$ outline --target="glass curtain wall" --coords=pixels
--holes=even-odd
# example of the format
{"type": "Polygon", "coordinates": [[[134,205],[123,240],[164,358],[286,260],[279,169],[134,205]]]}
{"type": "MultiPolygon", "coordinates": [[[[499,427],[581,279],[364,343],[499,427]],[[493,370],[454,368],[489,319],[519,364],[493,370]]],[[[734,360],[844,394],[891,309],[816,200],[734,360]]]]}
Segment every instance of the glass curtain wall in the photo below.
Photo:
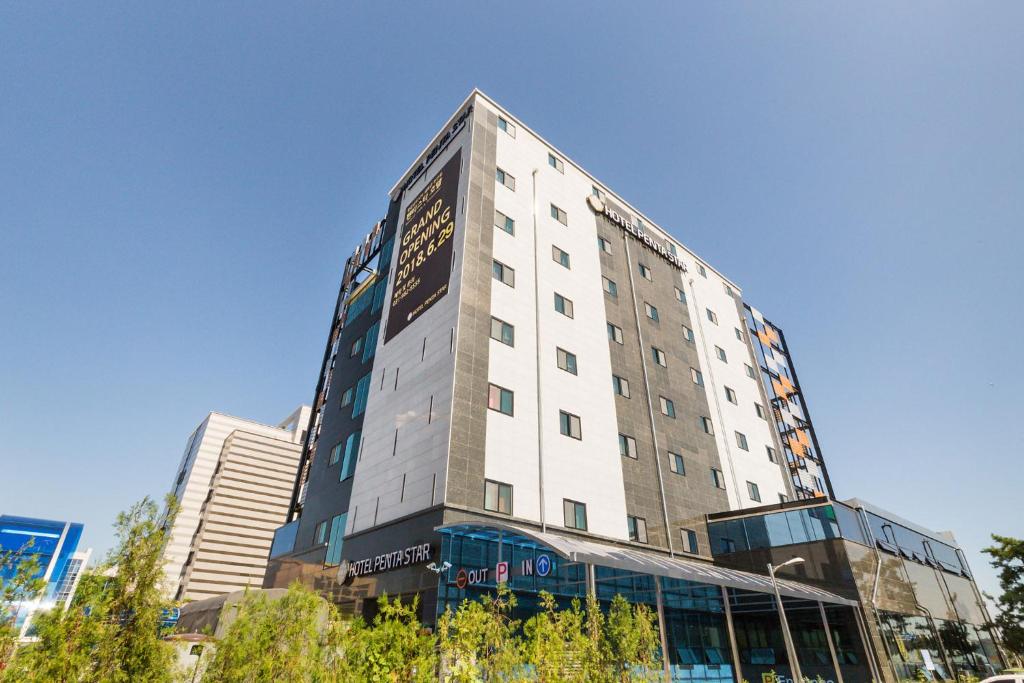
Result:
{"type": "MultiPolygon", "coordinates": [[[[721,586],[663,577],[661,581],[668,650],[666,654],[673,681],[720,683],[737,679],[721,586]]],[[[561,559],[548,549],[531,541],[502,539],[500,560],[510,562],[509,586],[515,592],[518,602],[512,618],[525,621],[539,610],[538,593],[543,590],[553,594],[561,606],[567,606],[574,597],[584,601],[587,593],[587,566],[561,559]]],[[[780,677],[793,679],[773,595],[728,588],[732,609],[743,680],[756,681],[773,670],[780,677]]],[[[438,615],[448,608],[455,610],[462,600],[495,592],[494,568],[498,561],[498,543],[493,531],[444,534],[440,558],[452,565],[441,579],[438,594],[438,615]]],[[[785,598],[785,605],[804,676],[836,682],[818,602],[785,598]]],[[[852,608],[830,605],[827,612],[845,683],[867,683],[871,679],[852,608]]],[[[594,583],[599,605],[606,611],[616,594],[657,611],[655,576],[595,565],[594,583]]]]}

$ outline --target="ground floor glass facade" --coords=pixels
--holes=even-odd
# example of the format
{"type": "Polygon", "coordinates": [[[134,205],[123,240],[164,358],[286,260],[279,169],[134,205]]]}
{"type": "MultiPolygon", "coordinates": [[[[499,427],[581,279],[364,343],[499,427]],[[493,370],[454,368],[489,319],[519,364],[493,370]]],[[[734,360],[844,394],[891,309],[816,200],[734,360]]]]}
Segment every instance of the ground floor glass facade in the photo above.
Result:
{"type": "MultiPolygon", "coordinates": [[[[784,678],[793,679],[773,595],[668,577],[660,577],[608,567],[593,566],[593,589],[601,607],[607,609],[615,595],[621,595],[631,602],[647,604],[656,612],[659,583],[662,595],[668,660],[672,681],[714,682],[744,679],[756,682],[771,671],[784,678]],[[729,634],[726,599],[733,623],[739,671],[729,634]]],[[[539,591],[549,592],[564,606],[574,599],[586,600],[589,566],[560,558],[550,549],[522,537],[511,537],[483,528],[478,531],[442,533],[441,561],[451,564],[439,581],[437,615],[447,608],[456,609],[461,600],[477,598],[496,589],[495,567],[500,560],[510,562],[509,585],[519,600],[512,617],[524,621],[537,612],[539,591]]],[[[825,610],[844,683],[866,682],[872,679],[852,608],[845,605],[820,605],[815,601],[786,598],[784,602],[803,676],[838,682],[820,613],[825,610]]]]}

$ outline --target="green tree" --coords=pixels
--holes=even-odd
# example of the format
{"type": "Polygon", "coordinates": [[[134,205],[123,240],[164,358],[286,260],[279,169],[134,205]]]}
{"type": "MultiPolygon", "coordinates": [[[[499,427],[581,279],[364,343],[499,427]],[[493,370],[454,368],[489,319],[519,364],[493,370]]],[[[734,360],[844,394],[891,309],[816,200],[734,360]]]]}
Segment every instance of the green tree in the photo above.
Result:
{"type": "Polygon", "coordinates": [[[34,618],[34,635],[39,640],[22,648],[6,673],[5,681],[60,683],[96,680],[92,675],[95,654],[107,632],[104,614],[94,611],[87,612],[83,605],[101,605],[103,601],[99,596],[105,584],[105,578],[94,574],[87,574],[80,580],[74,601],[68,609],[58,606],[34,618]]]}
{"type": "Polygon", "coordinates": [[[982,550],[990,556],[992,566],[998,571],[1000,586],[1002,593],[996,601],[999,612],[993,623],[1002,634],[1002,643],[1007,650],[1020,661],[1024,656],[1024,540],[992,534],[992,538],[995,544],[982,550]]]}
{"type": "Polygon", "coordinates": [[[253,681],[320,681],[326,677],[325,646],[329,623],[334,617],[334,607],[311,590],[295,582],[280,599],[269,599],[265,592],[247,592],[238,603],[227,608],[231,614],[222,613],[221,618],[233,619],[219,642],[202,680],[212,683],[243,683],[253,681]]]}
{"type": "Polygon", "coordinates": [[[168,605],[161,595],[163,572],[162,556],[167,534],[176,511],[175,501],[170,496],[163,514],[155,502],[147,497],[119,515],[116,524],[116,544],[101,567],[83,577],[71,608],[39,616],[40,640],[18,649],[3,678],[4,683],[67,680],[89,683],[165,683],[172,679],[173,647],[160,639],[165,630],[160,627],[161,610],[168,605]]]}
{"type": "Polygon", "coordinates": [[[435,638],[427,630],[423,629],[418,617],[418,597],[404,604],[399,597],[390,601],[385,593],[378,600],[378,612],[372,622],[372,627],[360,632],[365,638],[359,649],[362,678],[354,679],[371,683],[424,683],[436,681],[438,660],[435,648],[435,638]]]}
{"type": "Polygon", "coordinates": [[[516,605],[516,598],[509,588],[502,583],[494,596],[489,593],[479,600],[464,600],[454,612],[447,609],[438,622],[438,639],[446,681],[450,683],[471,683],[497,681],[511,681],[523,673],[523,644],[518,634],[519,622],[510,618],[511,611],[516,605]]]}
{"type": "Polygon", "coordinates": [[[162,595],[161,586],[163,579],[163,553],[170,527],[177,510],[175,498],[168,496],[165,510],[162,514],[156,502],[147,497],[119,515],[115,524],[116,543],[105,564],[112,570],[97,606],[107,615],[111,627],[96,650],[96,666],[100,680],[111,683],[146,681],[153,683],[170,680],[173,660],[173,648],[160,639],[168,631],[159,627],[161,611],[170,605],[162,595]]]}
{"type": "Polygon", "coordinates": [[[631,605],[620,595],[616,595],[610,606],[605,632],[606,647],[612,668],[618,681],[628,682],[656,680],[660,675],[661,664],[658,655],[660,641],[655,614],[647,605],[641,604],[631,605]]]}
{"type": "Polygon", "coordinates": [[[539,596],[541,611],[529,619],[524,626],[525,641],[524,646],[525,662],[533,670],[537,683],[581,683],[591,681],[608,681],[607,669],[603,666],[602,645],[600,634],[600,613],[593,602],[587,613],[582,610],[580,601],[574,598],[568,608],[560,609],[554,597],[546,592],[541,592],[539,596]]]}
{"type": "Polygon", "coordinates": [[[34,600],[45,587],[45,580],[40,575],[40,566],[37,555],[30,552],[34,544],[32,539],[19,548],[0,552],[0,672],[4,669],[11,658],[17,644],[19,629],[18,621],[25,603],[34,600]]]}

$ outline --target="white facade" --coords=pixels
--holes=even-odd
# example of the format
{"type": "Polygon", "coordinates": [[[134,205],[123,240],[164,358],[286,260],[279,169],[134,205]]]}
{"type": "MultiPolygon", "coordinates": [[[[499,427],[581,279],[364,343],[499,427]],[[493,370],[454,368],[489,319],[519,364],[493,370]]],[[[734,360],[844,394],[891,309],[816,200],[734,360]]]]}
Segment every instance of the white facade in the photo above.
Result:
{"type": "MultiPolygon", "coordinates": [[[[297,466],[310,409],[302,405],[277,426],[265,425],[254,421],[213,412],[208,415],[190,437],[179,467],[173,492],[179,506],[164,553],[165,593],[170,597],[182,597],[185,591],[179,591],[182,578],[187,571],[186,565],[207,511],[203,505],[213,494],[212,489],[226,443],[232,436],[248,434],[271,443],[265,448],[255,447],[257,457],[261,450],[273,452],[280,459],[281,446],[289,453],[297,466]]],[[[249,495],[253,512],[238,516],[237,523],[245,524],[248,517],[264,517],[266,544],[268,548],[275,528],[285,522],[290,494],[289,490],[282,508],[277,500],[271,501],[274,511],[272,520],[264,512],[269,503],[256,493],[249,495]]],[[[258,458],[252,462],[251,475],[258,480],[266,463],[261,464],[258,458]]],[[[272,476],[280,476],[280,462],[271,464],[272,476]]],[[[231,519],[223,519],[218,521],[230,533],[231,519]]],[[[295,473],[293,468],[291,475],[293,481],[295,473]]]]}
{"type": "MultiPolygon", "coordinates": [[[[515,325],[515,348],[491,339],[489,378],[492,383],[515,388],[516,413],[513,418],[488,410],[486,479],[513,484],[515,516],[546,525],[563,526],[563,499],[587,503],[588,532],[616,539],[626,539],[626,510],[616,424],[616,405],[611,389],[611,367],[594,216],[585,203],[593,182],[566,162],[561,173],[547,163],[550,147],[516,121],[515,136],[498,130],[496,165],[517,178],[515,192],[499,184],[495,193],[495,209],[515,219],[516,235],[495,228],[493,258],[515,268],[516,280],[514,289],[497,282],[492,285],[491,315],[515,325]],[[580,417],[582,440],[560,434],[559,412],[563,410],[580,417]],[[569,350],[577,356],[577,376],[557,368],[557,348],[569,350]],[[555,292],[574,302],[572,319],[554,309],[555,292]],[[569,253],[569,269],[553,259],[552,244],[569,253]],[[566,226],[551,216],[551,204],[566,211],[566,226]],[[545,498],[543,520],[538,505],[541,473],[545,498]]],[[[511,122],[515,120],[480,97],[476,106],[490,109],[511,122]]]]}
{"type": "MultiPolygon", "coordinates": [[[[489,341],[487,382],[514,390],[514,417],[487,410],[484,478],[513,486],[515,518],[553,527],[563,527],[563,500],[587,503],[587,533],[622,540],[627,539],[627,513],[607,329],[597,217],[586,200],[596,189],[629,212],[657,242],[672,247],[687,271],[676,271],[674,285],[685,291],[730,509],[757,506],[792,498],[754,359],[748,346],[740,289],[484,95],[475,91],[457,113],[472,104],[470,120],[401,197],[399,217],[432,175],[454,154],[462,153],[460,207],[456,222],[451,283],[448,294],[387,344],[382,343],[385,327],[381,325],[361,438],[362,443],[348,511],[346,535],[358,533],[448,501],[453,396],[462,307],[480,305],[463,297],[462,277],[467,248],[466,200],[469,186],[494,183],[494,209],[515,220],[515,235],[482,223],[481,230],[494,229],[491,257],[514,270],[514,287],[495,280],[490,288],[490,315],[515,326],[515,346],[489,341]],[[490,112],[509,124],[496,132],[496,167],[514,178],[514,191],[472,162],[474,146],[482,144],[479,122],[490,112]],[[580,416],[582,440],[560,434],[559,410],[580,416]],[[577,355],[576,375],[558,369],[554,355],[559,346],[577,355]],[[572,301],[575,314],[571,319],[554,310],[555,292],[572,301]],[[552,244],[570,253],[569,269],[552,259],[552,244]],[[565,224],[552,216],[552,205],[566,212],[565,224]]],[[[630,241],[638,253],[646,249],[640,241],[630,241]]],[[[390,309],[390,290],[383,310],[390,309]]]]}
{"type": "Polygon", "coordinates": [[[492,314],[516,326],[516,348],[492,340],[490,378],[496,384],[516,388],[516,420],[491,411],[488,416],[486,478],[515,484],[515,516],[541,522],[536,501],[538,466],[523,450],[533,454],[537,440],[536,413],[539,398],[544,426],[541,440],[544,467],[545,523],[562,525],[562,499],[595,502],[587,506],[589,532],[619,539],[626,537],[626,515],[611,376],[596,219],[586,200],[595,187],[643,220],[644,230],[673,245],[688,269],[675,284],[685,291],[698,347],[731,509],[752,507],[792,496],[778,463],[768,459],[768,446],[778,453],[758,379],[748,376],[746,366],[756,367],[746,341],[746,324],[737,305],[740,289],[554,148],[506,111],[480,95],[475,106],[489,108],[514,126],[514,135],[500,130],[497,139],[497,166],[517,178],[516,191],[497,185],[494,208],[516,220],[516,236],[495,230],[494,258],[516,269],[515,289],[497,283],[492,289],[492,314]],[[584,440],[576,441],[559,434],[558,409],[566,409],[582,418],[584,440]],[[577,377],[558,369],[553,355],[557,347],[570,348],[578,357],[579,373],[577,377]],[[551,291],[557,291],[574,301],[575,315],[572,321],[554,310],[551,291]],[[552,259],[551,244],[570,252],[569,270],[552,259]],[[567,212],[567,226],[550,217],[551,203],[567,212]],[[751,498],[748,482],[756,485],[760,501],[751,498]],[[736,404],[726,399],[725,386],[735,391],[736,404]],[[539,397],[535,374],[539,356],[541,371],[539,397]],[[539,312],[540,336],[538,345],[534,312],[539,312]],[[549,164],[549,153],[561,162],[560,169],[549,164]],[[745,437],[747,450],[739,447],[737,433],[745,437]],[[726,362],[718,359],[716,347],[725,351],[726,362]],[[714,311],[717,324],[710,322],[706,310],[714,311]],[[765,418],[759,417],[754,404],[761,405],[765,418]],[[540,291],[534,289],[535,272],[540,291]]]}

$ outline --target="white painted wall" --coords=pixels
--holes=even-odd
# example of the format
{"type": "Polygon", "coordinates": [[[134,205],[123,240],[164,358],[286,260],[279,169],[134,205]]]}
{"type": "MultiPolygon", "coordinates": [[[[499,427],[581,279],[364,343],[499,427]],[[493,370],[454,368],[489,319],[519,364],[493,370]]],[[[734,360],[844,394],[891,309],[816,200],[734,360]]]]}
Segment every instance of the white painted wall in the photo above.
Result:
{"type": "MultiPolygon", "coordinates": [[[[498,131],[497,165],[517,178],[516,192],[497,186],[495,208],[517,220],[515,238],[495,228],[494,257],[516,269],[516,286],[514,290],[496,281],[492,290],[492,314],[516,325],[516,349],[491,341],[490,381],[516,391],[516,415],[513,419],[496,412],[488,412],[486,478],[514,484],[514,515],[540,522],[537,452],[537,364],[539,360],[545,523],[556,528],[564,525],[563,499],[570,499],[587,504],[588,532],[626,540],[626,511],[614,399],[611,389],[611,367],[595,220],[585,201],[591,190],[591,179],[567,162],[563,174],[548,164],[549,145],[520,125],[514,138],[498,131]],[[560,434],[559,409],[581,416],[582,441],[560,434]],[[559,346],[577,355],[578,376],[557,368],[556,350],[559,346]],[[574,301],[574,319],[570,319],[554,310],[555,291],[574,301]],[[552,244],[570,253],[571,268],[567,270],[552,259],[552,244]],[[568,212],[567,227],[549,215],[552,203],[568,212]],[[534,249],[536,253],[538,292],[534,287],[534,249]],[[536,203],[533,198],[533,172],[536,168],[536,203]],[[539,355],[535,311],[539,312],[539,355]],[[534,210],[536,214],[536,245],[534,241],[534,210]]],[[[488,101],[478,98],[478,106],[493,107],[488,101]]]]}
{"type": "MultiPolygon", "coordinates": [[[[747,376],[745,364],[755,366],[755,377],[760,373],[751,358],[746,339],[746,322],[740,316],[735,299],[726,292],[727,284],[739,295],[732,283],[727,283],[714,271],[705,265],[707,277],[701,276],[695,264],[688,274],[688,305],[694,329],[715,429],[715,440],[721,459],[731,509],[778,503],[780,494],[789,494],[779,465],[769,460],[766,446],[773,446],[770,406],[762,401],[758,380],[747,376]],[[759,487],[761,502],[754,501],[749,496],[747,482],[754,482],[759,487]],[[736,432],[746,435],[749,451],[744,451],[738,446],[736,432]],[[737,396],[737,405],[726,400],[725,386],[733,389],[737,396]],[[763,404],[766,420],[756,416],[755,403],[763,404]],[[706,311],[708,307],[717,314],[718,324],[710,323],[706,311]],[[715,349],[716,345],[726,352],[726,363],[718,359],[715,349]],[[736,338],[736,329],[740,329],[742,340],[736,338]]],[[[784,455],[776,450],[776,459],[784,459],[784,455]]]]}
{"type": "Polygon", "coordinates": [[[735,329],[747,334],[733,297],[726,293],[727,284],[739,298],[741,290],[669,234],[502,109],[481,95],[477,101],[516,125],[516,138],[498,132],[498,166],[517,177],[517,190],[513,193],[498,186],[495,207],[517,220],[516,238],[495,230],[495,258],[516,268],[516,292],[497,282],[492,299],[494,315],[516,324],[517,344],[515,351],[492,341],[491,381],[516,390],[517,415],[514,426],[502,414],[489,415],[487,477],[515,484],[515,515],[530,518],[537,506],[532,491],[519,492],[523,483],[531,490],[537,467],[512,453],[533,446],[529,438],[536,428],[519,405],[533,407],[537,396],[526,376],[535,371],[531,298],[533,294],[531,172],[537,168],[538,261],[541,285],[540,300],[542,353],[541,359],[544,417],[554,420],[545,427],[545,486],[548,522],[562,519],[561,500],[574,495],[559,492],[562,477],[579,496],[596,496],[605,511],[600,530],[591,519],[592,532],[618,537],[625,536],[625,506],[618,506],[621,479],[614,405],[609,378],[611,374],[594,215],[584,201],[595,186],[644,221],[644,230],[673,245],[688,268],[686,292],[707,389],[731,509],[759,505],[748,497],[746,482],[758,483],[763,504],[779,502],[779,494],[789,492],[779,466],[768,459],[766,446],[773,445],[771,423],[758,417],[753,404],[761,401],[757,380],[747,376],[743,364],[752,362],[745,342],[736,338],[735,329]],[[567,387],[579,384],[586,398],[580,400],[590,413],[584,421],[584,440],[601,451],[592,463],[567,457],[547,458],[552,428],[556,446],[569,455],[575,450],[558,432],[557,415],[567,387]],[[578,354],[581,376],[576,379],[557,369],[553,355],[558,344],[578,354]],[[566,322],[546,299],[554,288],[574,300],[577,320],[566,322]],[[550,250],[552,242],[572,255],[572,273],[552,261],[550,250]],[[568,211],[568,228],[549,217],[550,202],[568,211]],[[549,151],[564,162],[564,175],[547,164],[549,151]],[[750,451],[740,450],[735,439],[737,430],[746,435],[750,451]],[[726,401],[724,386],[736,390],[738,406],[726,401]],[[723,364],[715,355],[716,344],[726,351],[728,362],[723,364]],[[718,314],[718,326],[708,322],[705,307],[718,314]],[[700,276],[696,264],[703,263],[708,277],[700,276]],[[518,390],[513,381],[529,388],[518,390]],[[596,420],[602,424],[587,429],[596,420]]]}

